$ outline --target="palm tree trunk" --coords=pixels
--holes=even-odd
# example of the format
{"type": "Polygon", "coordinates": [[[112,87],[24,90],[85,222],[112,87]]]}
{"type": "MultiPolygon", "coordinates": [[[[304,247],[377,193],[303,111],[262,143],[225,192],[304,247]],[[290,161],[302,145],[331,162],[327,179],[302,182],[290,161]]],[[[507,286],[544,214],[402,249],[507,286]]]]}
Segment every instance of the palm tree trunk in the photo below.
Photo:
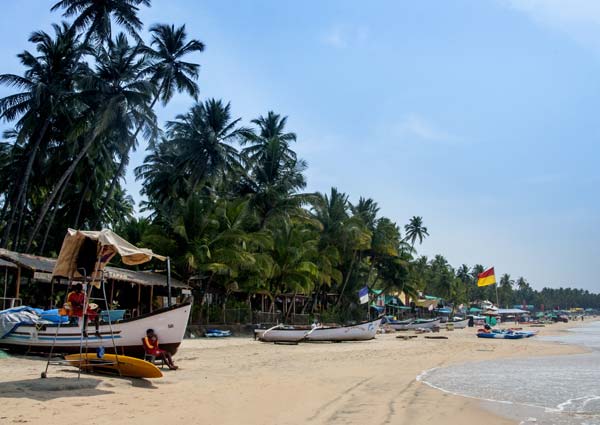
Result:
{"type": "Polygon", "coordinates": [[[5,248],[8,244],[9,236],[14,223],[18,206],[24,196],[27,184],[32,171],[33,166],[37,153],[39,147],[45,135],[50,122],[49,118],[46,118],[35,141],[29,156],[28,161],[17,190],[16,198],[14,201],[14,206],[11,210],[11,214],[4,230],[4,235],[2,239],[2,247],[5,248]]]}
{"type": "Polygon", "coordinates": [[[344,283],[337,300],[335,305],[338,306],[341,300],[345,289],[349,280],[354,264],[356,257],[356,251],[355,251],[352,257],[348,273],[345,278],[344,283]]]}
{"type": "Polygon", "coordinates": [[[69,181],[66,181],[60,190],[60,193],[56,202],[49,220],[46,226],[46,230],[44,236],[41,246],[38,252],[39,255],[42,255],[45,247],[50,230],[51,229],[58,209],[61,203],[65,190],[68,185],[69,181]]]}
{"type": "Polygon", "coordinates": [[[15,235],[13,246],[13,250],[18,251],[20,246],[21,238],[21,232],[24,218],[25,214],[25,209],[27,201],[27,186],[25,189],[24,196],[22,197],[19,209],[19,218],[15,235]]]}
{"type": "Polygon", "coordinates": [[[96,136],[91,136],[72,163],[63,174],[59,180],[54,186],[47,198],[40,211],[40,213],[28,239],[25,251],[28,252],[35,237],[36,237],[41,225],[51,206],[56,198],[58,192],[67,179],[68,179],[82,159],[83,159],[87,152],[93,144],[96,139],[96,136]]]}
{"type": "Polygon", "coordinates": [[[87,179],[86,185],[82,193],[77,212],[74,222],[74,229],[78,229],[79,226],[79,222],[81,214],[83,204],[85,200],[85,197],[88,191],[90,185],[91,179],[87,179]]]}

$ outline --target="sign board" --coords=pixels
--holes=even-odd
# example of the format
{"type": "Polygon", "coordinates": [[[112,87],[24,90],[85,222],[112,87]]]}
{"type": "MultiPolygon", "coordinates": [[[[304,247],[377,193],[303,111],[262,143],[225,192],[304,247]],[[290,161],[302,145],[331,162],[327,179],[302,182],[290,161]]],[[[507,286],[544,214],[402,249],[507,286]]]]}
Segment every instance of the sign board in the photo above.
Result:
{"type": "Polygon", "coordinates": [[[42,281],[46,282],[50,282],[52,279],[52,273],[42,272],[34,272],[34,277],[33,275],[34,280],[42,281]]]}

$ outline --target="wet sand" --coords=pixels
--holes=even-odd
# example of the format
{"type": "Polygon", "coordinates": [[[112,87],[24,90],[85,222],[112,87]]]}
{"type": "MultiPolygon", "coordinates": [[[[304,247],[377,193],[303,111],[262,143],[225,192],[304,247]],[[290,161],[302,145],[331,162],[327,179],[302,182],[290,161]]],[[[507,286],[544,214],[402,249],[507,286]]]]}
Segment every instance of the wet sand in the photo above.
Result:
{"type": "MultiPolygon", "coordinates": [[[[425,339],[423,335],[407,340],[395,337],[412,333],[383,334],[371,341],[361,342],[278,345],[257,342],[248,337],[217,339],[186,339],[174,359],[181,368],[176,371],[164,370],[164,378],[150,380],[132,379],[86,374],[77,382],[77,369],[65,366],[50,366],[47,380],[38,378],[45,367],[45,358],[13,356],[0,360],[0,424],[24,423],[53,425],[88,424],[297,424],[434,424],[459,425],[484,423],[492,425],[511,424],[515,422],[492,414],[477,401],[444,393],[414,379],[425,370],[460,363],[501,358],[580,353],[582,348],[541,341],[537,337],[520,340],[480,340],[475,335],[475,327],[462,330],[448,331],[428,335],[448,336],[448,339],[425,339]]],[[[534,328],[547,335],[582,324],[578,322],[534,328]]]]}

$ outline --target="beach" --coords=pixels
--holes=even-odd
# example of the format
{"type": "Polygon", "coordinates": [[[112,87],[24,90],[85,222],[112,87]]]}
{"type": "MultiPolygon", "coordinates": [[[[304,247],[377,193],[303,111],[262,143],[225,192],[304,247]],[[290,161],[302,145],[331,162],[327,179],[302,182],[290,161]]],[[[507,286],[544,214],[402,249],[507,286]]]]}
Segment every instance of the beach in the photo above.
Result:
{"type": "MultiPolygon", "coordinates": [[[[437,424],[441,421],[449,425],[485,423],[494,425],[519,423],[490,413],[477,399],[455,396],[432,388],[415,378],[427,370],[468,362],[507,358],[573,354],[585,352],[583,347],[544,341],[538,337],[519,340],[480,340],[475,335],[476,328],[423,334],[413,339],[395,338],[413,333],[394,333],[378,335],[373,341],[359,342],[277,345],[258,342],[249,337],[185,339],[174,359],[181,369],[174,371],[164,370],[164,378],[150,380],[132,379],[86,374],[78,382],[76,369],[65,366],[50,366],[47,380],[38,378],[45,367],[45,358],[16,356],[0,360],[0,398],[3,408],[0,414],[0,424],[19,423],[57,425],[76,423],[97,424],[352,424],[437,424]],[[424,339],[426,335],[445,336],[449,339],[424,339]]],[[[540,336],[553,335],[586,322],[569,322],[538,328],[540,336]]]]}

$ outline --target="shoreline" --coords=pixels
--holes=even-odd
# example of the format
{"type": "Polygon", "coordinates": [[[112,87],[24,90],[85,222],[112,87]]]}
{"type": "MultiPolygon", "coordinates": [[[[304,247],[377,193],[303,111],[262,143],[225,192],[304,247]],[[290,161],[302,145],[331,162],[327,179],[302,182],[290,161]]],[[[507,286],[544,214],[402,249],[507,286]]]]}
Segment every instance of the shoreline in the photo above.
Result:
{"type": "MultiPolygon", "coordinates": [[[[484,422],[493,425],[514,424],[518,422],[496,415],[482,406],[482,401],[440,391],[415,378],[424,371],[456,364],[507,358],[586,353],[582,347],[531,338],[520,340],[480,340],[475,335],[475,327],[461,330],[439,332],[448,339],[430,340],[420,336],[407,340],[396,338],[400,333],[378,335],[375,340],[363,342],[301,344],[296,346],[261,343],[245,337],[218,339],[201,338],[184,340],[175,360],[180,367],[178,371],[165,371],[162,379],[142,380],[83,374],[81,384],[76,381],[76,369],[63,366],[51,366],[46,380],[38,379],[46,363],[44,358],[14,356],[0,361],[4,373],[0,377],[0,398],[5,408],[0,415],[0,422],[54,425],[82,421],[88,424],[122,423],[127,424],[201,423],[218,424],[406,424],[417,425],[438,423],[442,418],[447,425],[484,422]]],[[[555,324],[539,329],[542,336],[551,336],[590,321],[555,324]]]]}

